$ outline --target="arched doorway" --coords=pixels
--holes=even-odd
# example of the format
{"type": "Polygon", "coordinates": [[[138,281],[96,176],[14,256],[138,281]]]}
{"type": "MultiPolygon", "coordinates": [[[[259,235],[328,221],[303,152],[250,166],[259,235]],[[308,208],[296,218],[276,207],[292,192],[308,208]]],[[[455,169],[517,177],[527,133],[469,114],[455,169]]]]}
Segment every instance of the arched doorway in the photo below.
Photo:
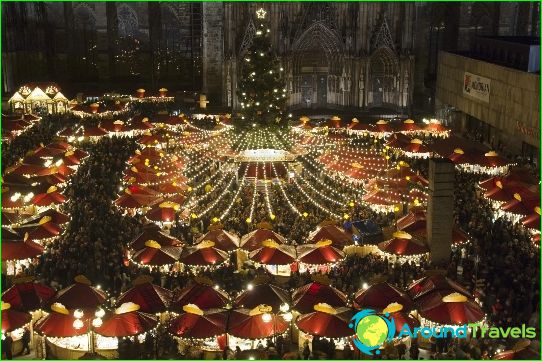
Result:
{"type": "Polygon", "coordinates": [[[371,55],[369,65],[369,85],[368,104],[372,107],[382,107],[382,106],[398,104],[398,74],[399,76],[398,61],[396,55],[389,47],[380,47],[371,55]]]}
{"type": "Polygon", "coordinates": [[[340,93],[340,79],[344,65],[342,54],[342,45],[336,33],[322,22],[314,22],[294,43],[292,49],[292,92],[289,105],[296,107],[316,108],[338,103],[338,93],[340,93]]]}

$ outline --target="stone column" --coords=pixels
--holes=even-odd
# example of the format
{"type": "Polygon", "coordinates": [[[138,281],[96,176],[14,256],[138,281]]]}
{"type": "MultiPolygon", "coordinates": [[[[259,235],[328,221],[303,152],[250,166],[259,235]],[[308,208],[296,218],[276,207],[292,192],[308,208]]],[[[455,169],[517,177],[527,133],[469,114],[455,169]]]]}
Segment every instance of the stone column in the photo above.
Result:
{"type": "Polygon", "coordinates": [[[224,57],[224,36],[223,32],[224,24],[224,4],[215,2],[213,3],[203,3],[203,37],[202,56],[203,60],[202,77],[202,92],[207,94],[213,105],[219,104],[222,100],[222,81],[224,57]]]}
{"type": "Polygon", "coordinates": [[[427,239],[430,252],[430,262],[435,266],[446,266],[450,259],[452,238],[454,193],[455,171],[454,164],[448,159],[431,159],[429,162],[429,196],[427,212],[427,239]]]}
{"type": "Polygon", "coordinates": [[[110,80],[116,78],[116,62],[115,60],[116,46],[115,42],[118,38],[118,18],[117,7],[116,3],[112,2],[106,2],[106,14],[107,22],[106,20],[107,32],[107,51],[108,55],[109,75],[110,80]]]}

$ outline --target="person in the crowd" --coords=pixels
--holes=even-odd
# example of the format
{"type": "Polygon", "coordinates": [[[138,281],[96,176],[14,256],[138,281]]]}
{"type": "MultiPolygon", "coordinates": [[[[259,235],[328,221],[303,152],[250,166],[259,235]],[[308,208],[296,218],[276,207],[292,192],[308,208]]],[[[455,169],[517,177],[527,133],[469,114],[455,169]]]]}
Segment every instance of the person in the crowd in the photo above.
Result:
{"type": "Polygon", "coordinates": [[[26,354],[30,354],[30,344],[31,334],[29,329],[28,326],[25,326],[23,330],[23,334],[21,339],[22,345],[21,355],[26,354]]]}
{"type": "Polygon", "coordinates": [[[13,339],[11,335],[11,333],[6,333],[6,334],[2,341],[2,353],[5,355],[5,359],[9,360],[13,359],[13,339]]]}

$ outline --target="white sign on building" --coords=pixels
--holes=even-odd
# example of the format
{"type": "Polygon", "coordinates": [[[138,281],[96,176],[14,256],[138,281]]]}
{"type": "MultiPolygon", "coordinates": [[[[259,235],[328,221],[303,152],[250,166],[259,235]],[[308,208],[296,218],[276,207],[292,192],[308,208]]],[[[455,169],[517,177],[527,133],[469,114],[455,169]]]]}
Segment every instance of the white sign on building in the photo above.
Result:
{"type": "Polygon", "coordinates": [[[491,80],[487,78],[483,77],[468,72],[464,72],[464,80],[463,93],[469,96],[482,101],[489,103],[490,93],[490,86],[491,80]]]}

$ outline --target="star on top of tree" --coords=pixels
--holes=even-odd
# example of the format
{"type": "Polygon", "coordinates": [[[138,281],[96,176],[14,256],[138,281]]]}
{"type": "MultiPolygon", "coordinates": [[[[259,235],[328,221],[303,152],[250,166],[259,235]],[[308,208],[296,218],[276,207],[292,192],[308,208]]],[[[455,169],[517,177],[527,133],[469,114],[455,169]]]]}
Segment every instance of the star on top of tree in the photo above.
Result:
{"type": "Polygon", "coordinates": [[[262,8],[261,8],[257,10],[256,13],[258,19],[264,19],[266,15],[266,11],[262,8]]]}

